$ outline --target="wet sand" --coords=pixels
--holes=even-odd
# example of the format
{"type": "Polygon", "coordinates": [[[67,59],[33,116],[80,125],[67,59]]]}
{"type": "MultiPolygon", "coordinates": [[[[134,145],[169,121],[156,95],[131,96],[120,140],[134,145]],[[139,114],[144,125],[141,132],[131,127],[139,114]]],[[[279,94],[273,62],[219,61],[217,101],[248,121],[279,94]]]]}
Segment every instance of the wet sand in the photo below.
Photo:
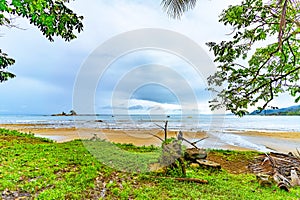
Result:
{"type": "Polygon", "coordinates": [[[254,143],[263,145],[269,149],[271,149],[280,152],[289,153],[287,152],[292,152],[296,153],[297,152],[296,148],[300,150],[300,132],[266,132],[252,131],[248,131],[240,132],[236,131],[230,133],[235,134],[241,136],[242,136],[249,141],[254,143]]]}
{"type": "Polygon", "coordinates": [[[269,137],[281,139],[287,139],[300,140],[300,132],[270,132],[252,131],[232,131],[229,133],[242,135],[249,136],[254,136],[265,137],[269,137]]]}
{"type": "MultiPolygon", "coordinates": [[[[130,143],[139,146],[146,145],[161,145],[161,139],[164,139],[164,131],[159,129],[139,130],[104,129],[80,128],[46,128],[42,125],[22,124],[0,124],[0,128],[4,128],[12,130],[17,130],[23,132],[36,134],[36,136],[49,138],[58,142],[65,142],[77,139],[90,139],[94,137],[107,140],[108,141],[120,143],[130,143]]],[[[300,132],[269,132],[247,131],[230,131],[230,134],[239,136],[255,144],[262,145],[268,149],[286,153],[289,152],[295,152],[296,148],[300,148],[300,132]]],[[[205,137],[209,138],[200,142],[198,146],[203,146],[206,148],[215,148],[239,150],[250,150],[251,148],[240,145],[233,145],[225,142],[213,135],[203,132],[184,132],[184,137],[190,141],[194,141],[205,137]]],[[[176,131],[168,131],[168,137],[176,137],[177,133],[176,131]]]]}

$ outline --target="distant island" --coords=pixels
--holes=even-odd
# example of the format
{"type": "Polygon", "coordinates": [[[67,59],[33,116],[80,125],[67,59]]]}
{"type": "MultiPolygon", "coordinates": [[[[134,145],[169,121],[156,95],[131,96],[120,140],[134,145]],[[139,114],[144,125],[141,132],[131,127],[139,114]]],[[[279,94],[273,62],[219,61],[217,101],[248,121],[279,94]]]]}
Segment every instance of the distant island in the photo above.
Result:
{"type": "Polygon", "coordinates": [[[73,110],[72,109],[69,113],[61,112],[63,113],[55,114],[50,115],[52,116],[77,116],[77,113],[73,110]]]}
{"type": "Polygon", "coordinates": [[[263,111],[257,110],[253,111],[250,115],[277,115],[282,116],[289,115],[287,116],[299,115],[300,117],[300,105],[296,105],[298,106],[293,106],[285,108],[283,108],[271,107],[271,109],[261,110],[263,111]]]}

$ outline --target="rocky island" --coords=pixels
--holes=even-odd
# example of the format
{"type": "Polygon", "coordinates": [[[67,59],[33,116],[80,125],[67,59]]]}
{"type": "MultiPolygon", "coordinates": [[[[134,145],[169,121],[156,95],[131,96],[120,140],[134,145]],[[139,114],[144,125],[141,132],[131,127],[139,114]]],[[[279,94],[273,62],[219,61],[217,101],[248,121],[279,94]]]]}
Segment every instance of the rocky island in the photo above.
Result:
{"type": "Polygon", "coordinates": [[[61,113],[55,114],[50,115],[52,116],[77,116],[77,113],[73,110],[72,109],[69,113],[65,113],[64,111],[61,113]]]}

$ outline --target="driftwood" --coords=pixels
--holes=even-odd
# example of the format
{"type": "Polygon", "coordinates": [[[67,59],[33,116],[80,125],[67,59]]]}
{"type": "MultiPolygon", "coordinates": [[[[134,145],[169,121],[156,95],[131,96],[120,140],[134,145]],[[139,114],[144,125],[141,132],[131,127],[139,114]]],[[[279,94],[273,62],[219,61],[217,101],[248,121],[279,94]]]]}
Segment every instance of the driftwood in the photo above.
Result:
{"type": "Polygon", "coordinates": [[[160,139],[163,141],[166,141],[167,139],[168,124],[168,121],[165,121],[165,126],[164,127],[160,125],[155,123],[155,125],[159,127],[164,130],[164,140],[162,140],[162,139],[158,137],[160,139]]]}
{"type": "Polygon", "coordinates": [[[297,174],[297,171],[294,169],[292,169],[291,172],[291,186],[300,186],[300,180],[297,174]]]}
{"type": "MultiPolygon", "coordinates": [[[[183,137],[183,134],[180,130],[177,135],[177,139],[174,140],[167,143],[167,131],[168,121],[165,121],[165,125],[164,127],[160,125],[156,124],[159,127],[164,130],[164,139],[156,135],[149,133],[153,136],[157,138],[162,141],[162,155],[160,159],[158,164],[153,165],[152,168],[156,170],[160,168],[165,168],[165,172],[168,167],[172,169],[181,168],[181,172],[183,176],[186,176],[186,169],[184,160],[191,161],[198,164],[200,166],[211,167],[220,169],[222,167],[218,163],[210,162],[212,161],[202,160],[207,157],[207,153],[205,149],[200,149],[195,145],[199,142],[209,137],[202,138],[196,141],[191,142],[183,137]],[[185,151],[183,156],[181,141],[184,141],[193,146],[195,148],[190,148],[185,151]],[[179,166],[176,163],[178,160],[179,166]]],[[[190,178],[175,178],[176,180],[181,181],[189,181],[201,183],[207,183],[207,181],[198,179],[190,178]]]]}
{"type": "Polygon", "coordinates": [[[191,148],[187,148],[184,153],[184,156],[185,160],[189,161],[193,161],[193,162],[197,160],[198,159],[205,159],[207,157],[207,153],[205,149],[191,148]]]}
{"type": "Polygon", "coordinates": [[[183,135],[182,131],[179,131],[178,135],[177,133],[177,139],[180,140],[184,141],[191,145],[195,148],[198,149],[198,147],[196,145],[197,143],[203,140],[208,138],[209,137],[205,137],[193,142],[191,142],[183,137],[183,135]]]}
{"type": "Polygon", "coordinates": [[[184,155],[184,159],[191,162],[191,166],[196,166],[201,167],[199,166],[206,168],[221,169],[221,165],[218,163],[212,161],[206,160],[207,156],[207,153],[205,149],[193,148],[189,148],[185,150],[184,155]]]}
{"type": "Polygon", "coordinates": [[[204,167],[217,169],[221,169],[221,165],[218,163],[211,161],[203,159],[198,160],[200,159],[196,160],[196,164],[197,162],[200,166],[204,167]]]}
{"type": "Polygon", "coordinates": [[[300,186],[300,180],[298,175],[300,175],[300,158],[290,154],[277,153],[271,153],[262,155],[255,159],[254,162],[249,165],[249,169],[254,173],[255,173],[261,185],[267,185],[273,181],[277,184],[279,188],[289,191],[289,188],[295,186],[300,186]]]}

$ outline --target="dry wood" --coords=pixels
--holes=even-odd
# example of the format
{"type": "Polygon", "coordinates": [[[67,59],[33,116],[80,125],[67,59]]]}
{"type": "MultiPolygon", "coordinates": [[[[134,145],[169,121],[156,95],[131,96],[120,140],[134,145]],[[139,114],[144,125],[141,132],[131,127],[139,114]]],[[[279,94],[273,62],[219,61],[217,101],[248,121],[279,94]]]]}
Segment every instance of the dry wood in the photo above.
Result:
{"type": "Polygon", "coordinates": [[[199,159],[195,161],[201,166],[212,168],[219,169],[221,169],[221,165],[218,163],[212,161],[204,160],[205,159],[199,160],[199,159]]]}
{"type": "Polygon", "coordinates": [[[177,139],[180,140],[184,141],[193,146],[194,148],[199,149],[196,145],[197,143],[203,140],[208,138],[208,136],[197,140],[198,141],[191,142],[183,137],[183,135],[182,131],[178,131],[180,132],[177,134],[177,139]]]}
{"type": "Polygon", "coordinates": [[[207,157],[207,153],[205,149],[193,148],[189,148],[185,150],[184,155],[185,160],[194,162],[198,159],[205,159],[207,157]]]}
{"type": "Polygon", "coordinates": [[[267,154],[259,156],[254,162],[249,165],[250,170],[258,176],[262,174],[272,177],[274,180],[278,185],[278,187],[282,189],[287,191],[289,190],[288,188],[293,186],[300,185],[300,181],[298,175],[300,172],[299,165],[300,167],[300,158],[297,157],[289,154],[277,153],[272,152],[272,153],[267,154]]]}
{"type": "Polygon", "coordinates": [[[291,185],[294,186],[300,186],[300,180],[298,176],[297,171],[294,169],[292,169],[291,172],[291,185]]]}

